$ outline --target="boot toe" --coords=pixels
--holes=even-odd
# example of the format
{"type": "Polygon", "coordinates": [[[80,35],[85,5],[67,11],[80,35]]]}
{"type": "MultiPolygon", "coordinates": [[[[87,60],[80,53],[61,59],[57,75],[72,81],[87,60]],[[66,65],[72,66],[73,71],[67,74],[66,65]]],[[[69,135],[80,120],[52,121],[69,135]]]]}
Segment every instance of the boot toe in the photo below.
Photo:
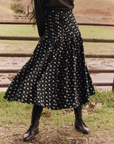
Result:
{"type": "Polygon", "coordinates": [[[84,134],[88,134],[89,133],[89,129],[90,128],[86,127],[84,128],[82,133],[84,134]]]}
{"type": "Polygon", "coordinates": [[[88,134],[89,133],[89,129],[86,125],[85,127],[82,123],[75,123],[75,129],[76,129],[84,134],[88,134]]]}
{"type": "Polygon", "coordinates": [[[35,135],[38,134],[38,129],[34,129],[36,130],[28,131],[24,134],[23,139],[24,141],[28,141],[32,140],[35,135]]]}
{"type": "Polygon", "coordinates": [[[29,133],[25,133],[23,137],[25,140],[28,136],[29,138],[30,133],[28,132],[29,133]]]}

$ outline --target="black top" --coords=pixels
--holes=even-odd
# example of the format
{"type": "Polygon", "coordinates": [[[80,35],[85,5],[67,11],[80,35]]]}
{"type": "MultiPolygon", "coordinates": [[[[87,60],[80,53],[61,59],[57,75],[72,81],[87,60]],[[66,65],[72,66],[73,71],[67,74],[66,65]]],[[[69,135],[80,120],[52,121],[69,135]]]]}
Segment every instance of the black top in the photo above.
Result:
{"type": "Polygon", "coordinates": [[[73,9],[74,5],[74,0],[45,0],[45,5],[44,3],[45,7],[44,5],[45,9],[52,9],[65,10],[69,10],[73,9]]]}
{"type": "Polygon", "coordinates": [[[35,7],[36,19],[37,22],[38,32],[41,38],[43,36],[44,28],[44,22],[45,18],[44,17],[45,9],[48,10],[52,9],[61,10],[70,10],[74,8],[74,0],[34,0],[35,7]]]}

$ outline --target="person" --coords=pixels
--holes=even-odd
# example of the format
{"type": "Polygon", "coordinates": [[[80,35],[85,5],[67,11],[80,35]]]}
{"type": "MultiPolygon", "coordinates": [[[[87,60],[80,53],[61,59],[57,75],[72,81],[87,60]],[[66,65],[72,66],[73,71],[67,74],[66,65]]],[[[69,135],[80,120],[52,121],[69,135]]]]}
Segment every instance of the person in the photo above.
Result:
{"type": "Polygon", "coordinates": [[[13,80],[5,93],[4,98],[10,101],[18,101],[24,103],[33,104],[31,123],[30,127],[24,135],[24,141],[28,141],[32,139],[39,131],[39,120],[44,107],[46,108],[54,110],[70,108],[74,108],[75,120],[75,128],[81,132],[85,134],[89,134],[89,129],[84,122],[82,118],[82,105],[89,101],[89,96],[95,94],[95,92],[89,72],[85,62],[84,50],[83,45],[83,41],[77,24],[73,12],[74,4],[74,0],[34,0],[34,7],[37,25],[39,34],[41,38],[32,55],[28,62],[21,68],[13,80]]]}

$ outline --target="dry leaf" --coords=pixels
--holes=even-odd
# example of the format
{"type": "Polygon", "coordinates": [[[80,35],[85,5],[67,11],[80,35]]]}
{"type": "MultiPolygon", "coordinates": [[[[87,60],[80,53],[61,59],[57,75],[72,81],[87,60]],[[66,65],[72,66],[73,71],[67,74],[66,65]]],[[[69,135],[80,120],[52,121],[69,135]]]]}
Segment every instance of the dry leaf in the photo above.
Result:
{"type": "Polygon", "coordinates": [[[82,110],[82,113],[87,114],[88,114],[88,111],[86,110],[82,110]]]}
{"type": "Polygon", "coordinates": [[[95,106],[95,102],[94,101],[90,103],[92,105],[90,106],[95,106]]]}
{"type": "Polygon", "coordinates": [[[49,112],[47,114],[43,113],[42,112],[43,116],[48,117],[50,117],[51,116],[49,112]]]}
{"type": "Polygon", "coordinates": [[[74,116],[74,111],[73,111],[70,113],[68,114],[73,114],[74,116]]]}
{"type": "Polygon", "coordinates": [[[101,109],[102,107],[102,103],[97,103],[95,107],[96,108],[97,108],[101,109]]]}
{"type": "Polygon", "coordinates": [[[112,99],[114,99],[114,96],[113,95],[109,97],[112,99]]]}
{"type": "Polygon", "coordinates": [[[83,107],[83,109],[88,109],[89,107],[89,105],[85,105],[87,106],[83,107]]]}
{"type": "Polygon", "coordinates": [[[61,110],[62,114],[67,114],[67,112],[63,109],[61,110]]]}

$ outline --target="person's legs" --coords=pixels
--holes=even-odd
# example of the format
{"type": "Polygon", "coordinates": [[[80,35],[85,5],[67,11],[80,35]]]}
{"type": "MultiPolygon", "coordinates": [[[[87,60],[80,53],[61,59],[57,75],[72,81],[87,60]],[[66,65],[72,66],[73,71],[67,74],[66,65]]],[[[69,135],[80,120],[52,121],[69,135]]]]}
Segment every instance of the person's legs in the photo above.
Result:
{"type": "Polygon", "coordinates": [[[38,130],[39,123],[39,119],[40,119],[43,108],[43,107],[36,105],[33,106],[32,114],[31,123],[30,127],[26,133],[24,135],[23,139],[24,141],[28,141],[32,139],[37,133],[38,135],[39,129],[38,130]]]}
{"type": "Polygon", "coordinates": [[[89,129],[84,122],[82,118],[82,106],[81,105],[76,108],[74,108],[75,120],[75,128],[84,134],[88,134],[89,133],[89,129]]]}

